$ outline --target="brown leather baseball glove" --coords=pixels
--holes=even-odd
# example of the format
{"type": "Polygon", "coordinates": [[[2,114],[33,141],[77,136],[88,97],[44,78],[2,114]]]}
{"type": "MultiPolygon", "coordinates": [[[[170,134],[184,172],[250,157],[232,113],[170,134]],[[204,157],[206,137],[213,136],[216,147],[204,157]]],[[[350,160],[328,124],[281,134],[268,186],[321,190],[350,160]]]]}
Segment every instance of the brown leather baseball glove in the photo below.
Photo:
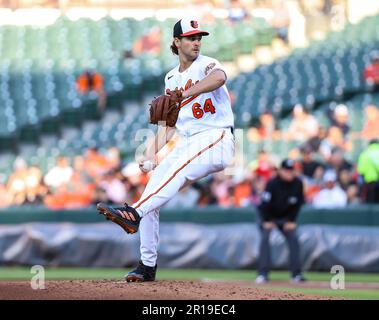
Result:
{"type": "Polygon", "coordinates": [[[159,96],[152,101],[150,105],[150,124],[160,124],[164,126],[174,127],[177,121],[180,109],[180,104],[183,99],[182,95],[180,90],[177,89],[173,91],[167,90],[165,95],[159,96]]]}

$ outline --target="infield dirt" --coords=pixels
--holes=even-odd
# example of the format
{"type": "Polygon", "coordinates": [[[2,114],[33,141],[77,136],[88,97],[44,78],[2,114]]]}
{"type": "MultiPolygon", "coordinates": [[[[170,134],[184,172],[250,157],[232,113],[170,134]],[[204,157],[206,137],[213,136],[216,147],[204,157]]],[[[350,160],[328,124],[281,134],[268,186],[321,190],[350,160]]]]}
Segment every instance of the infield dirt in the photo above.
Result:
{"type": "Polygon", "coordinates": [[[297,292],[289,292],[275,291],[262,288],[258,288],[251,283],[231,282],[185,281],[160,280],[155,282],[137,283],[127,283],[123,280],[119,281],[99,280],[94,281],[84,280],[47,280],[45,283],[45,289],[32,290],[30,282],[24,281],[4,281],[0,282],[0,300],[18,299],[39,300],[154,300],[311,300],[317,300],[334,299],[336,298],[304,294],[297,292]]]}

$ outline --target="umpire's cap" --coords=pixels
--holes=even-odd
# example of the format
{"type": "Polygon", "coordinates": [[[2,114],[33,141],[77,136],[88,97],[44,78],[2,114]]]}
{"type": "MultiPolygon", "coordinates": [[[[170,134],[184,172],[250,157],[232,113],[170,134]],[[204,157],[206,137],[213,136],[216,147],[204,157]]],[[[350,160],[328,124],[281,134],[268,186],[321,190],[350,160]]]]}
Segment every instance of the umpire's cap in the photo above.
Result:
{"type": "Polygon", "coordinates": [[[282,169],[291,170],[293,170],[295,166],[295,164],[293,160],[289,159],[286,159],[282,161],[281,166],[282,169]]]}
{"type": "Polygon", "coordinates": [[[190,18],[184,18],[180,20],[174,25],[173,32],[173,37],[185,37],[195,35],[209,36],[209,33],[200,29],[200,25],[198,21],[194,19],[190,18]]]}

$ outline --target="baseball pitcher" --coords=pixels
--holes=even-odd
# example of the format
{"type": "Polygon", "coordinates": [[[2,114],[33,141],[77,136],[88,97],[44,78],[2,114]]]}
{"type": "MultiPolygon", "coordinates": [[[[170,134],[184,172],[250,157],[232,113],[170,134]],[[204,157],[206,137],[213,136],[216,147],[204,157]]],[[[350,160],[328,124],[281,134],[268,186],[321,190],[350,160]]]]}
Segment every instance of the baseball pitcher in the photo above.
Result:
{"type": "Polygon", "coordinates": [[[133,234],[140,230],[140,248],[141,258],[136,269],[126,275],[126,281],[133,282],[154,281],[157,268],[157,253],[159,237],[159,211],[161,207],[178,193],[180,189],[212,173],[225,169],[231,162],[234,155],[234,120],[228,91],[225,84],[227,77],[223,68],[217,60],[200,54],[202,37],[210,34],[201,29],[198,20],[185,18],[177,22],[173,29],[173,41],[171,47],[172,53],[179,56],[179,65],[167,73],[165,77],[165,94],[154,99],[150,107],[150,122],[158,125],[158,131],[152,144],[148,147],[139,162],[142,171],[154,170],[152,175],[140,200],[130,206],[126,204],[120,207],[111,207],[103,203],[97,203],[97,210],[108,219],[119,225],[128,233],[133,234]],[[172,137],[176,130],[181,137],[180,141],[162,162],[157,164],[156,155],[172,137]]]}

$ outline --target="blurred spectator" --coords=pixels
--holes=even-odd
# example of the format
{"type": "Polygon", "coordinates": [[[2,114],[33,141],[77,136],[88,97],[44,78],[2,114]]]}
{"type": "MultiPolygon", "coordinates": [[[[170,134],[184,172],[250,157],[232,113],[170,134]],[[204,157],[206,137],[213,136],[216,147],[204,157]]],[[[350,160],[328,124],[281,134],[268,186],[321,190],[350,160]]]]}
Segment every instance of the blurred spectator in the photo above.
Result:
{"type": "Polygon", "coordinates": [[[325,128],[320,126],[318,130],[318,131],[317,135],[307,140],[305,144],[311,147],[312,151],[315,152],[319,152],[319,149],[322,142],[327,136],[328,132],[325,128]]]}
{"type": "Polygon", "coordinates": [[[42,174],[41,169],[35,166],[31,166],[27,171],[25,179],[26,193],[26,202],[30,203],[31,204],[42,204],[43,200],[43,198],[45,195],[47,191],[44,185],[41,184],[42,180],[42,174]]]}
{"type": "Polygon", "coordinates": [[[91,92],[95,92],[98,96],[98,107],[100,112],[103,112],[105,110],[106,102],[106,94],[104,88],[104,81],[103,76],[99,73],[95,71],[91,70],[87,70],[79,75],[76,81],[77,92],[82,95],[90,94],[91,92]]]}
{"type": "Polygon", "coordinates": [[[233,181],[234,188],[233,191],[234,192],[233,196],[234,204],[233,202],[234,207],[246,207],[250,205],[251,203],[251,196],[253,188],[252,174],[248,172],[242,171],[234,176],[233,181]]]}
{"type": "Polygon", "coordinates": [[[49,187],[54,188],[58,188],[69,183],[73,173],[73,169],[70,165],[67,158],[65,157],[59,157],[57,160],[57,165],[52,168],[51,168],[45,176],[44,179],[45,184],[49,187]]]}
{"type": "Polygon", "coordinates": [[[67,159],[63,157],[57,160],[60,162],[60,168],[56,172],[61,174],[66,171],[70,178],[64,181],[64,182],[50,190],[49,194],[45,196],[44,203],[50,210],[75,209],[84,208],[91,204],[94,198],[95,188],[93,181],[88,175],[85,170],[85,164],[83,156],[76,156],[74,159],[74,168],[68,167],[64,162],[68,163],[67,159]]]}
{"type": "MultiPolygon", "coordinates": [[[[193,186],[199,193],[199,198],[197,206],[202,207],[209,205],[217,205],[217,200],[216,196],[212,193],[211,186],[210,182],[202,183],[196,182],[193,186]]],[[[213,176],[211,179],[213,180],[213,176]]]]}
{"type": "Polygon", "coordinates": [[[275,167],[270,157],[269,153],[268,153],[263,149],[261,150],[260,150],[257,156],[257,159],[253,161],[248,165],[251,169],[258,177],[263,178],[263,180],[267,182],[273,175],[275,171],[275,167]]]}
{"type": "Polygon", "coordinates": [[[181,190],[180,191],[177,195],[165,204],[165,208],[175,208],[173,209],[182,208],[192,208],[197,206],[197,203],[200,197],[200,192],[191,186],[187,186],[181,190]]]}
{"type": "Polygon", "coordinates": [[[275,30],[278,38],[281,39],[284,43],[288,44],[288,33],[290,22],[290,16],[288,8],[286,2],[282,0],[274,0],[273,3],[273,16],[271,20],[271,24],[272,26],[275,30]]]}
{"type": "Polygon", "coordinates": [[[138,56],[146,53],[154,56],[158,56],[160,54],[161,46],[160,48],[161,38],[161,31],[160,27],[156,26],[154,26],[145,34],[136,40],[136,41],[133,46],[133,56],[138,56]]]}
{"type": "Polygon", "coordinates": [[[318,194],[316,194],[313,200],[313,205],[317,208],[337,208],[346,206],[347,202],[347,195],[339,185],[337,181],[337,176],[334,170],[329,170],[325,172],[323,179],[324,181],[324,186],[318,194]]]}
{"type": "Polygon", "coordinates": [[[14,165],[14,171],[9,178],[7,183],[6,190],[4,195],[4,200],[7,205],[15,205],[17,206],[25,204],[40,204],[43,202],[43,198],[47,192],[47,188],[43,185],[42,180],[42,173],[39,167],[34,166],[28,167],[25,161],[21,158],[16,158],[14,165]]]}
{"type": "Polygon", "coordinates": [[[348,109],[345,105],[341,104],[338,104],[334,109],[330,109],[329,113],[328,114],[330,120],[331,126],[338,127],[342,132],[345,137],[349,132],[350,130],[350,127],[348,123],[349,119],[349,113],[348,109]]]}
{"type": "Polygon", "coordinates": [[[77,87],[78,92],[81,94],[87,94],[92,91],[99,91],[103,90],[103,79],[102,75],[92,70],[87,70],[83,72],[83,73],[79,75],[76,81],[77,87]]]}
{"type": "Polygon", "coordinates": [[[92,147],[87,149],[86,154],[84,159],[85,163],[85,169],[88,175],[93,178],[101,176],[110,170],[110,165],[108,161],[107,157],[106,157],[100,153],[96,147],[92,147]]]}
{"type": "Polygon", "coordinates": [[[11,203],[15,205],[20,205],[25,204],[27,187],[26,186],[26,180],[28,169],[26,162],[21,158],[16,158],[14,165],[14,171],[9,178],[7,184],[7,188],[11,203]]]}
{"type": "Polygon", "coordinates": [[[313,179],[317,179],[319,175],[323,172],[323,166],[320,162],[316,161],[313,157],[314,157],[312,148],[308,145],[306,145],[301,148],[300,149],[302,157],[300,163],[300,165],[301,173],[308,178],[313,179]]]}
{"type": "Polygon", "coordinates": [[[88,203],[92,201],[94,189],[95,189],[95,184],[92,178],[86,173],[85,168],[85,162],[83,156],[75,156],[73,163],[73,168],[74,170],[68,185],[68,189],[73,192],[81,195],[83,205],[88,203]]]}
{"type": "Polygon", "coordinates": [[[110,170],[116,170],[120,168],[121,163],[120,152],[118,148],[116,147],[111,147],[107,149],[105,156],[106,157],[109,169],[110,170]]]}
{"type": "Polygon", "coordinates": [[[261,201],[261,197],[264,192],[266,185],[266,181],[262,178],[258,176],[254,176],[252,182],[252,192],[250,198],[251,203],[254,205],[259,205],[259,204],[261,201]]]}
{"type": "Polygon", "coordinates": [[[213,175],[213,180],[210,187],[213,194],[217,200],[217,204],[222,207],[230,207],[233,205],[232,200],[230,196],[230,187],[232,186],[232,182],[229,176],[226,176],[224,172],[218,172],[213,175]]]}
{"type": "Polygon", "coordinates": [[[63,185],[58,187],[55,192],[47,195],[44,199],[44,204],[51,210],[73,209],[77,209],[85,207],[80,199],[80,195],[76,193],[69,190],[67,185],[63,185]]]}
{"type": "Polygon", "coordinates": [[[273,114],[269,111],[264,111],[266,112],[261,113],[258,120],[258,124],[249,129],[248,134],[249,140],[253,142],[257,142],[261,140],[269,140],[278,138],[279,136],[278,128],[277,128],[273,114]]]}
{"type": "Polygon", "coordinates": [[[364,197],[367,203],[379,203],[379,141],[375,139],[370,141],[368,146],[360,155],[358,161],[358,165],[357,169],[359,174],[363,177],[364,185],[364,197]]]}
{"type": "MultiPolygon", "coordinates": [[[[309,204],[313,203],[313,198],[314,200],[315,195],[319,193],[321,189],[322,182],[321,182],[318,180],[314,180],[306,178],[304,179],[303,180],[304,188],[305,202],[309,204]]],[[[320,173],[323,177],[324,171],[324,169],[320,169],[320,173]]]]}
{"type": "Polygon", "coordinates": [[[349,171],[350,170],[343,170],[338,173],[337,180],[342,189],[347,192],[348,188],[353,184],[356,184],[355,173],[353,170],[349,171]]]}
{"type": "Polygon", "coordinates": [[[137,162],[130,162],[123,167],[121,171],[122,175],[127,178],[129,182],[133,185],[136,185],[140,183],[142,173],[137,162]]]}
{"type": "Polygon", "coordinates": [[[347,196],[348,204],[354,205],[362,203],[361,202],[361,200],[359,196],[359,189],[358,185],[354,184],[351,184],[347,187],[346,192],[347,196]]]}
{"type": "Polygon", "coordinates": [[[344,158],[345,153],[343,149],[337,147],[332,149],[331,154],[329,160],[327,164],[329,168],[334,170],[337,174],[338,177],[342,171],[346,171],[348,172],[352,171],[353,167],[353,165],[348,161],[344,158]]]}
{"type": "Polygon", "coordinates": [[[107,172],[103,177],[99,184],[100,187],[104,190],[109,203],[112,204],[119,203],[123,203],[126,201],[127,197],[125,185],[117,175],[116,171],[111,171],[107,172]]]}
{"type": "Polygon", "coordinates": [[[307,112],[301,105],[296,105],[293,110],[293,119],[287,132],[285,135],[288,140],[294,140],[303,142],[318,135],[319,125],[315,117],[307,112]]]}
{"type": "Polygon", "coordinates": [[[123,182],[126,183],[127,197],[126,203],[133,203],[137,201],[141,197],[144,190],[144,186],[143,182],[146,182],[145,175],[141,171],[137,162],[130,162],[122,168],[121,173],[127,179],[123,182]]]}
{"type": "Polygon", "coordinates": [[[96,188],[94,189],[92,201],[91,202],[95,207],[98,202],[109,203],[109,199],[107,198],[106,191],[102,188],[96,185],[96,188]]]}
{"type": "Polygon", "coordinates": [[[247,18],[248,17],[248,13],[246,9],[240,1],[241,0],[230,0],[230,5],[228,11],[228,17],[229,21],[233,23],[238,22],[247,18]]]}
{"type": "Polygon", "coordinates": [[[373,87],[375,91],[379,89],[379,54],[376,54],[372,59],[372,63],[365,68],[363,74],[366,81],[369,85],[373,87]]]}
{"type": "Polygon", "coordinates": [[[370,140],[379,138],[379,109],[374,105],[369,105],[365,107],[366,121],[362,130],[361,137],[367,140],[370,140]]]}
{"type": "Polygon", "coordinates": [[[47,191],[46,187],[42,183],[42,175],[41,171],[38,167],[34,166],[28,168],[26,163],[23,159],[19,158],[15,160],[14,168],[15,170],[8,180],[7,187],[7,194],[6,198],[8,199],[10,203],[17,206],[25,204],[41,204],[45,195],[46,195],[47,191]]]}
{"type": "Polygon", "coordinates": [[[0,184],[0,208],[6,208],[12,205],[12,200],[11,196],[8,191],[6,185],[2,184],[0,184]]]}
{"type": "Polygon", "coordinates": [[[321,154],[325,161],[329,161],[332,154],[333,149],[337,147],[345,151],[350,151],[351,149],[351,142],[345,140],[341,129],[337,127],[333,126],[334,127],[329,128],[327,137],[321,142],[319,150],[321,154]]]}
{"type": "Polygon", "coordinates": [[[86,171],[86,162],[83,156],[75,156],[73,162],[73,171],[74,169],[71,179],[71,181],[75,181],[75,184],[81,187],[85,186],[89,184],[93,184],[93,180],[88,174],[86,171]]]}
{"type": "MultiPolygon", "coordinates": [[[[300,152],[299,147],[295,146],[291,148],[288,150],[287,157],[288,158],[295,161],[297,159],[300,157],[300,152]]],[[[295,171],[298,173],[300,173],[300,165],[297,163],[295,163],[295,171]]]]}

